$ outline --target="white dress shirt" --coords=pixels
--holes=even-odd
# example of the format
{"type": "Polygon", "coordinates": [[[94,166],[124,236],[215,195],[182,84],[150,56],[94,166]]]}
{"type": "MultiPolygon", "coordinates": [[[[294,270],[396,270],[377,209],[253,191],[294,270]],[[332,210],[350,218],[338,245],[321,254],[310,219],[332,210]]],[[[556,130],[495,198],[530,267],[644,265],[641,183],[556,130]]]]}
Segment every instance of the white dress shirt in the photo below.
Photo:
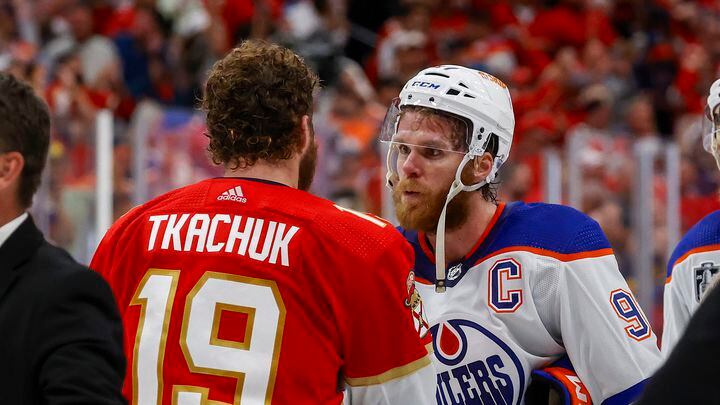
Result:
{"type": "Polygon", "coordinates": [[[12,234],[22,223],[29,215],[26,211],[23,214],[2,226],[0,226],[0,248],[5,242],[12,234]]]}

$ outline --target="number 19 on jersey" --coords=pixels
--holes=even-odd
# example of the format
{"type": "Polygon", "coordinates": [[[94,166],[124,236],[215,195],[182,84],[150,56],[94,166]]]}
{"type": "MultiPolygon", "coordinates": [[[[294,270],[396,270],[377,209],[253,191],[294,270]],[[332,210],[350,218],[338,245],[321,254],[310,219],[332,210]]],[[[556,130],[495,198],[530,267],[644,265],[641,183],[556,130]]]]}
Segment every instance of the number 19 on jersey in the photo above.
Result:
{"type": "MultiPolygon", "coordinates": [[[[140,283],[130,304],[140,306],[140,317],[134,346],[132,378],[133,404],[163,404],[163,367],[169,327],[171,322],[181,322],[180,346],[189,370],[194,373],[235,378],[237,382],[233,403],[237,405],[259,404],[271,401],[277,369],[286,311],[277,286],[274,281],[216,272],[206,272],[198,281],[185,297],[184,313],[182,319],[171,319],[172,309],[175,302],[180,270],[149,269],[140,283]],[[247,324],[243,341],[226,340],[218,337],[221,314],[224,310],[247,315],[247,324]]],[[[183,405],[207,404],[210,388],[175,384],[172,388],[172,403],[183,405]]]]}

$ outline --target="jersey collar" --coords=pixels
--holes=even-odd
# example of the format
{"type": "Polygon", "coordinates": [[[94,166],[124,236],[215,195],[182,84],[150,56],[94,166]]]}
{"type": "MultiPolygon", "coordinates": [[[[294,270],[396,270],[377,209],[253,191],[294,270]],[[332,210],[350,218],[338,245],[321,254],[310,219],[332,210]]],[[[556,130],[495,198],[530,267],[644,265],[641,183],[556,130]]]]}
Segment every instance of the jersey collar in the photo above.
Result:
{"type": "MultiPolygon", "coordinates": [[[[478,257],[481,257],[487,246],[497,232],[498,226],[508,215],[512,204],[507,208],[505,203],[500,203],[497,208],[486,229],[466,255],[461,259],[447,264],[447,286],[450,287],[454,286],[474,264],[478,257]]],[[[424,232],[418,232],[417,236],[420,249],[416,249],[416,270],[420,277],[434,283],[435,279],[435,257],[434,252],[427,236],[424,232]]]]}

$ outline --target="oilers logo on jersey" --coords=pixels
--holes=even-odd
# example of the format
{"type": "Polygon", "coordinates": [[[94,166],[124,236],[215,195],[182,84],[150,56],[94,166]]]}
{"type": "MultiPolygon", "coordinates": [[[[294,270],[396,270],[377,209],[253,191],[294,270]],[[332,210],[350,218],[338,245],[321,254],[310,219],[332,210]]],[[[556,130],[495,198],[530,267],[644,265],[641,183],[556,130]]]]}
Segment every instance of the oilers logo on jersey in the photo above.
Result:
{"type": "Polygon", "coordinates": [[[440,405],[465,404],[481,404],[485,405],[516,404],[524,390],[525,378],[522,364],[518,357],[506,343],[481,325],[468,319],[450,319],[433,326],[431,330],[436,359],[445,366],[437,375],[436,402],[440,405]]]}
{"type": "Polygon", "coordinates": [[[704,294],[710,286],[713,279],[720,270],[720,266],[717,265],[712,262],[704,262],[698,267],[694,269],[695,277],[695,289],[696,301],[700,302],[704,294]]]}

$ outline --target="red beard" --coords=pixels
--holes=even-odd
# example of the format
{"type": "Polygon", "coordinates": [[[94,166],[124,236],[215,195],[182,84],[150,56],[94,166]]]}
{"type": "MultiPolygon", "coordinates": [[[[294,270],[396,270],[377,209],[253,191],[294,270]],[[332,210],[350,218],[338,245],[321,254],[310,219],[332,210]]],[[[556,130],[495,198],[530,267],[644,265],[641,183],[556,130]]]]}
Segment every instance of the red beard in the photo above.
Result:
{"type": "MultiPolygon", "coordinates": [[[[437,191],[422,186],[413,179],[400,180],[394,187],[392,194],[397,217],[403,228],[420,231],[434,233],[437,228],[438,221],[450,188],[450,184],[437,191]],[[419,198],[413,198],[409,201],[404,201],[404,194],[408,191],[415,192],[419,198]]],[[[469,193],[462,192],[451,200],[447,208],[445,230],[456,229],[466,222],[469,210],[469,193]]]]}

